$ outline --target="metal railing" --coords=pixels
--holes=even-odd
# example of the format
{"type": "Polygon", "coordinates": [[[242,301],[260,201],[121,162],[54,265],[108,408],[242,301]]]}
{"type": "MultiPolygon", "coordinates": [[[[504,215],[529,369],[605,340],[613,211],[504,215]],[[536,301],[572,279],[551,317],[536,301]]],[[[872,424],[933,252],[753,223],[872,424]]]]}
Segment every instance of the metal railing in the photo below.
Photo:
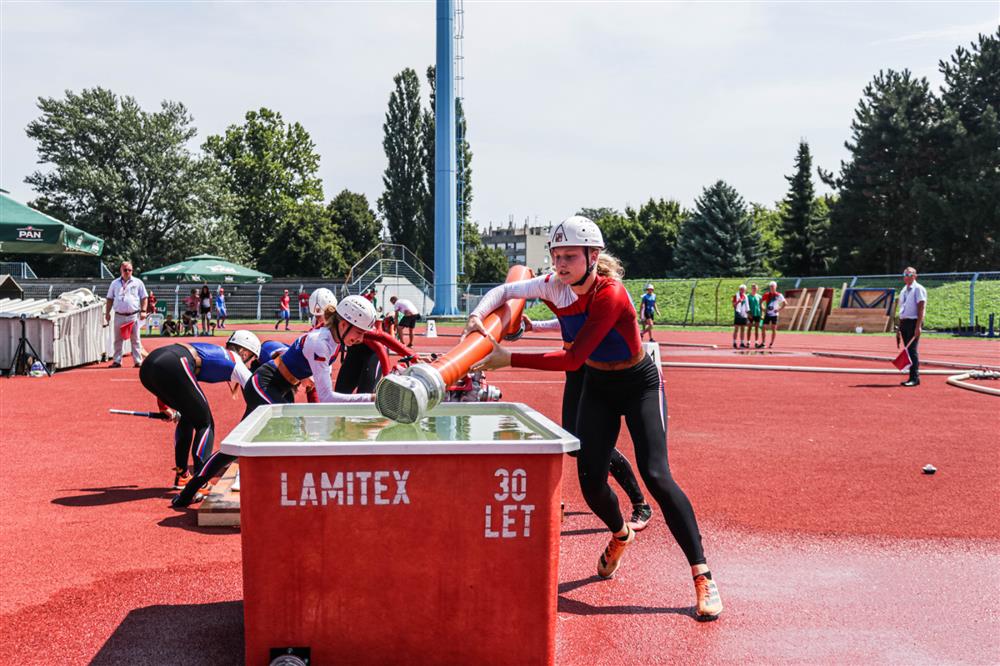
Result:
{"type": "Polygon", "coordinates": [[[29,279],[36,280],[37,276],[27,262],[0,262],[0,275],[8,274],[17,279],[29,279]]]}
{"type": "Polygon", "coordinates": [[[352,294],[361,294],[372,288],[381,288],[382,293],[376,293],[380,297],[384,296],[388,285],[394,285],[397,289],[403,285],[414,287],[420,295],[415,304],[425,314],[429,313],[434,294],[434,273],[414,253],[404,246],[396,244],[382,243],[369,252],[350,269],[348,276],[341,288],[336,293],[341,297],[352,294]]]}
{"type": "MultiPolygon", "coordinates": [[[[731,298],[741,284],[757,283],[762,292],[773,278],[780,290],[822,287],[834,289],[834,305],[838,307],[843,287],[900,288],[904,285],[900,275],[857,275],[853,276],[700,278],[696,279],[628,279],[623,282],[637,304],[647,282],[654,284],[659,312],[656,323],[694,325],[728,325],[731,321],[731,298]]],[[[927,328],[936,330],[986,329],[990,314],[1000,321],[1000,272],[919,274],[918,280],[929,292],[926,319],[927,328]]],[[[379,282],[372,277],[376,272],[372,262],[360,277],[344,281],[316,278],[279,279],[264,285],[223,285],[226,291],[228,316],[234,319],[277,320],[278,302],[285,289],[289,290],[293,315],[305,320],[307,314],[297,308],[298,294],[325,287],[343,295],[345,285],[353,286],[351,293],[359,293],[366,280],[379,283],[378,302],[383,305],[386,297],[401,290],[390,280],[379,282]]],[[[111,280],[90,278],[19,279],[26,298],[56,298],[61,292],[87,286],[103,299],[111,280]]],[[[381,276],[398,277],[400,285],[405,280],[428,295],[422,302],[414,302],[424,315],[430,314],[434,284],[415,271],[409,273],[404,260],[380,257],[377,262],[381,276]]],[[[201,285],[146,283],[148,287],[175,317],[179,317],[190,289],[201,285]]],[[[460,308],[465,315],[477,305],[483,295],[495,284],[457,284],[460,308]]],[[[544,305],[535,304],[528,312],[535,317],[550,317],[544,305]]],[[[214,297],[219,285],[208,283],[214,297]]]]}

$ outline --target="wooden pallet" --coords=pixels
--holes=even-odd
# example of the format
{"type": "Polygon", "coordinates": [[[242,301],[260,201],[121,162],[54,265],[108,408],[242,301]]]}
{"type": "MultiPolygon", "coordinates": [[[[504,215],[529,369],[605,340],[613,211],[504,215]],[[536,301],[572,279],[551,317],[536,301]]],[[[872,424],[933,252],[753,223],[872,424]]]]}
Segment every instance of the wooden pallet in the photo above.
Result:
{"type": "Polygon", "coordinates": [[[790,289],[786,291],[786,305],[782,308],[778,326],[780,330],[796,331],[823,330],[823,325],[832,305],[833,289],[821,288],[790,289]]]}
{"type": "Polygon", "coordinates": [[[854,332],[859,325],[865,333],[884,332],[890,330],[892,318],[880,309],[848,308],[834,308],[829,316],[827,317],[824,330],[838,332],[854,332]]]}
{"type": "Polygon", "coordinates": [[[239,468],[237,463],[232,463],[223,476],[213,488],[212,493],[200,504],[197,514],[198,525],[202,527],[211,526],[240,526],[240,493],[231,489],[236,480],[239,468]]]}

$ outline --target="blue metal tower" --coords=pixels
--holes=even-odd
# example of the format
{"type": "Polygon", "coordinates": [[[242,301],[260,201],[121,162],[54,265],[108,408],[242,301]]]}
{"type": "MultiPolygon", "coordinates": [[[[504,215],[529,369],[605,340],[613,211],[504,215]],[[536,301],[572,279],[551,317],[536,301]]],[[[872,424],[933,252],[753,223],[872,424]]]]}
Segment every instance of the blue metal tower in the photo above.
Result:
{"type": "Polygon", "coordinates": [[[454,47],[455,0],[436,0],[436,69],[435,138],[435,252],[435,302],[432,315],[454,315],[459,313],[457,301],[457,264],[458,260],[456,154],[454,47]]]}

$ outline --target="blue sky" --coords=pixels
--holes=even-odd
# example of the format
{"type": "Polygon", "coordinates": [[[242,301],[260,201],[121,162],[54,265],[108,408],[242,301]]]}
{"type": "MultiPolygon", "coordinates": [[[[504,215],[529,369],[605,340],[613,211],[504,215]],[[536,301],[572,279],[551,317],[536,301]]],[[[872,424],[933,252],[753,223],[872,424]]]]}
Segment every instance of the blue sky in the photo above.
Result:
{"type": "MultiPolygon", "coordinates": [[[[724,178],[750,201],[771,203],[783,197],[799,138],[809,141],[816,165],[833,170],[846,155],[843,145],[862,89],[881,68],[908,69],[940,85],[937,62],[999,24],[1000,2],[665,3],[661,2],[473,2],[465,0],[465,97],[473,152],[474,218],[482,225],[513,219],[544,223],[570,215],[580,207],[637,205],[650,197],[675,198],[690,207],[704,186],[724,178]]],[[[24,178],[38,167],[35,147],[23,130],[38,114],[36,98],[99,85],[135,98],[148,110],[164,99],[182,101],[194,115],[199,141],[240,121],[247,110],[267,106],[305,125],[322,156],[320,173],[328,199],[344,188],[365,193],[373,206],[382,189],[382,126],[393,75],[408,65],[421,73],[434,59],[434,4],[430,2],[127,2],[23,3],[1,0],[0,5],[0,185],[22,201],[34,197],[24,178]]]]}

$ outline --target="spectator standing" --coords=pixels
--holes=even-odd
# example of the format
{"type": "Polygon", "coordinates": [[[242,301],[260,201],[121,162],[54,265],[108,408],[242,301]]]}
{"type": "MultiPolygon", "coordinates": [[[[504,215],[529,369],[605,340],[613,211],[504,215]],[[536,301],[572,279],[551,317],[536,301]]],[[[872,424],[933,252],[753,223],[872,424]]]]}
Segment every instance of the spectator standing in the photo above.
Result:
{"type": "Polygon", "coordinates": [[[764,333],[761,327],[762,311],[761,300],[761,296],[758,292],[758,285],[753,282],[748,299],[749,312],[748,321],[748,342],[753,344],[754,348],[760,348],[764,347],[764,333]]]}
{"type": "Polygon", "coordinates": [[[309,300],[310,294],[302,287],[298,296],[298,306],[300,319],[304,321],[308,320],[311,321],[311,317],[309,305],[309,300]]]}
{"type": "Polygon", "coordinates": [[[413,342],[414,330],[416,322],[419,317],[419,312],[414,304],[410,301],[406,299],[400,299],[393,295],[390,299],[390,303],[393,307],[395,312],[400,315],[397,328],[397,339],[402,343],[404,329],[408,330],[408,342],[404,343],[409,347],[413,348],[413,342]]]}
{"type": "Polygon", "coordinates": [[[645,286],[646,293],[641,297],[640,311],[643,322],[643,329],[639,339],[648,332],[650,342],[654,342],[653,333],[654,317],[659,314],[656,304],[656,298],[654,286],[651,282],[645,286]]]}
{"type": "Polygon", "coordinates": [[[737,339],[739,336],[739,348],[748,348],[749,346],[747,339],[747,327],[749,315],[749,300],[746,292],[747,288],[745,284],[741,284],[738,289],[738,293],[732,297],[732,304],[734,312],[733,348],[737,348],[737,339]]]}
{"type": "Polygon", "coordinates": [[[203,335],[208,335],[211,329],[212,298],[209,288],[206,283],[201,289],[198,297],[199,303],[199,311],[203,335]]]}
{"type": "Polygon", "coordinates": [[[927,290],[916,281],[917,275],[916,269],[908,266],[903,273],[903,279],[906,286],[902,289],[898,302],[899,331],[902,341],[909,353],[911,364],[909,370],[909,379],[900,384],[905,387],[914,387],[920,385],[918,346],[925,314],[927,299],[927,290]]]}
{"type": "Polygon", "coordinates": [[[785,304],[785,300],[784,295],[777,291],[777,282],[771,281],[768,286],[768,290],[762,297],[762,304],[765,309],[764,320],[763,318],[764,330],[763,336],[766,337],[766,329],[770,325],[771,335],[771,339],[768,348],[773,347],[776,335],[779,313],[785,304]]]}
{"type": "Polygon", "coordinates": [[[185,309],[182,318],[182,322],[184,326],[184,335],[198,335],[198,329],[197,323],[198,319],[199,302],[197,289],[192,288],[189,295],[185,299],[185,309]]]}
{"type": "MultiPolygon", "coordinates": [[[[157,300],[154,294],[151,290],[147,290],[148,297],[147,298],[147,314],[149,315],[153,315],[157,313],[157,308],[156,306],[157,300]]],[[[147,315],[146,323],[146,334],[151,335],[154,318],[147,315]]],[[[161,322],[161,334],[162,332],[162,320],[161,322]]]]}
{"type": "MultiPolygon", "coordinates": [[[[276,331],[283,322],[286,331],[290,330],[289,326],[290,316],[290,301],[289,290],[285,289],[279,300],[279,304],[278,319],[274,327],[276,331]]],[[[308,296],[307,298],[307,305],[308,303],[308,296]]]]}
{"type": "Polygon", "coordinates": [[[142,350],[140,338],[140,322],[146,318],[148,299],[148,295],[144,285],[140,279],[133,276],[133,265],[127,261],[120,264],[120,276],[110,284],[106,299],[105,322],[111,324],[111,312],[114,311],[114,352],[113,361],[110,367],[115,368],[121,367],[123,341],[126,336],[130,339],[132,357],[137,368],[142,364],[142,350]]]}
{"type": "Polygon", "coordinates": [[[219,285],[215,300],[215,304],[217,324],[219,328],[226,328],[225,324],[227,317],[226,298],[224,288],[219,285]]]}
{"type": "Polygon", "coordinates": [[[373,307],[377,309],[378,306],[377,301],[375,288],[371,287],[364,293],[364,297],[372,303],[373,307]]]}

